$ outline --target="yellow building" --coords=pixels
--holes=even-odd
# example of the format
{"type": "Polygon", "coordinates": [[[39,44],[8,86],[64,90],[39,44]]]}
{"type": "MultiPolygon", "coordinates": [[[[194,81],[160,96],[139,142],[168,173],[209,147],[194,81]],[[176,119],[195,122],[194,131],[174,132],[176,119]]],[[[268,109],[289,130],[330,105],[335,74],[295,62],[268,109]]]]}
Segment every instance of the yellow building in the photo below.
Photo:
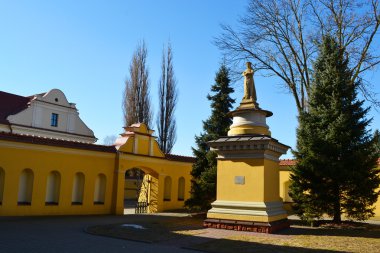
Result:
{"type": "MultiPolygon", "coordinates": [[[[284,202],[285,209],[290,213],[292,212],[291,209],[291,205],[293,202],[290,196],[289,197],[290,176],[290,166],[294,166],[296,162],[296,160],[295,160],[289,159],[291,160],[281,160],[279,166],[280,164],[280,195],[284,202]]],[[[375,215],[372,219],[379,220],[380,220],[380,199],[379,197],[377,201],[375,204],[376,209],[375,210],[375,215]]],[[[380,170],[380,159],[378,159],[378,167],[380,170]]],[[[380,191],[380,187],[379,185],[378,191],[380,191]]]]}
{"type": "Polygon", "coordinates": [[[126,174],[128,170],[137,168],[144,172],[138,201],[145,204],[148,213],[183,208],[185,199],[189,198],[191,170],[193,158],[187,157],[163,154],[159,148],[152,131],[143,124],[136,124],[126,128],[125,132],[117,140],[115,146],[105,146],[54,139],[0,132],[0,216],[30,215],[124,214],[124,207],[126,174]]]}
{"type": "MultiPolygon", "coordinates": [[[[60,90],[54,89],[48,92],[26,97],[0,92],[0,216],[34,215],[123,214],[126,201],[138,202],[140,212],[156,212],[183,208],[185,200],[190,197],[191,169],[195,158],[165,154],[160,150],[152,131],[147,128],[145,124],[135,124],[125,128],[125,132],[117,139],[114,146],[107,146],[91,144],[96,139],[92,131],[81,120],[74,104],[69,102],[60,90]]],[[[265,120],[272,113],[260,109],[256,99],[256,94],[252,83],[250,98],[244,98],[239,109],[232,113],[234,118],[228,137],[212,142],[211,146],[219,152],[217,198],[208,214],[209,219],[234,220],[270,223],[287,218],[283,207],[290,213],[292,200],[289,196],[290,174],[289,166],[295,165],[295,160],[281,160],[278,165],[278,156],[288,148],[270,136],[270,132],[265,120]]],[[[380,199],[376,202],[375,219],[380,219],[380,199]]]]}

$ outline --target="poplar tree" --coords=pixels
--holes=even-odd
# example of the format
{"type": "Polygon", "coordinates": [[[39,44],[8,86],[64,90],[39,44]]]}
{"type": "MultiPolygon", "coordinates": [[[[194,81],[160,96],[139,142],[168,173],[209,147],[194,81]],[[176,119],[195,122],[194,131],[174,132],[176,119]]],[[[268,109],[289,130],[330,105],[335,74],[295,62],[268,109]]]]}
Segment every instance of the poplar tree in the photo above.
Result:
{"type": "Polygon", "coordinates": [[[211,116],[205,121],[203,121],[203,131],[199,136],[195,136],[196,148],[192,148],[196,160],[192,168],[191,174],[193,178],[191,188],[191,197],[184,203],[188,208],[194,210],[205,210],[209,209],[211,204],[216,198],[216,153],[211,151],[206,143],[221,136],[226,136],[232,122],[231,118],[227,115],[235,101],[229,95],[235,91],[230,85],[229,71],[225,64],[222,64],[216,74],[215,80],[215,84],[211,86],[211,90],[212,94],[208,94],[207,99],[211,101],[211,116]]]}
{"type": "Polygon", "coordinates": [[[147,53],[147,49],[144,41],[142,41],[137,47],[133,55],[130,65],[129,72],[129,76],[125,82],[125,87],[123,101],[124,123],[128,126],[135,123],[145,123],[150,129],[151,125],[152,112],[151,109],[151,102],[149,94],[150,85],[149,82],[149,73],[146,64],[147,53]]]}
{"type": "Polygon", "coordinates": [[[380,182],[379,171],[376,167],[379,154],[375,144],[376,140],[368,130],[371,119],[366,118],[369,108],[364,108],[363,102],[357,98],[357,91],[360,86],[360,81],[352,81],[352,72],[349,68],[349,61],[344,49],[331,37],[327,36],[323,38],[318,57],[314,67],[313,86],[309,102],[309,111],[301,113],[299,117],[299,126],[297,130],[297,150],[294,154],[297,160],[297,164],[291,168],[291,177],[290,195],[295,203],[295,212],[303,218],[310,221],[320,218],[324,213],[333,218],[333,222],[340,223],[342,214],[351,219],[365,220],[374,215],[373,204],[377,201],[378,195],[377,189],[380,182]]]}
{"type": "Polygon", "coordinates": [[[161,150],[165,153],[170,153],[175,143],[176,139],[176,122],[174,114],[175,109],[177,101],[178,94],[177,87],[177,82],[175,78],[173,67],[172,50],[170,43],[169,42],[166,53],[164,48],[163,50],[162,57],[161,73],[161,77],[159,83],[158,96],[159,94],[159,108],[157,120],[156,124],[158,131],[158,143],[161,150]]]}

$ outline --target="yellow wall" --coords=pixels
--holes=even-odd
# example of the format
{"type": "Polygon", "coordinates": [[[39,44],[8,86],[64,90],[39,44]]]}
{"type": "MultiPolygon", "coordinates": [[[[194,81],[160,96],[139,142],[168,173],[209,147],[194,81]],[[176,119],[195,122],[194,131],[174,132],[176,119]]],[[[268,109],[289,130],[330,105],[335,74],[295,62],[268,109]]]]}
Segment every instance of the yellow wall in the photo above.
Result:
{"type": "MultiPolygon", "coordinates": [[[[376,209],[375,210],[375,215],[373,219],[378,220],[380,220],[380,197],[378,197],[378,199],[376,203],[375,204],[376,209]]],[[[378,169],[380,169],[380,164],[378,164],[378,169]]],[[[379,188],[377,190],[379,193],[380,189],[380,185],[379,188]]]]}
{"type": "Polygon", "coordinates": [[[125,179],[124,194],[124,199],[129,200],[134,200],[136,199],[136,195],[137,187],[138,189],[137,183],[135,179],[125,179]]]}
{"type": "Polygon", "coordinates": [[[265,168],[264,172],[265,177],[264,194],[264,202],[277,201],[282,201],[279,197],[279,179],[278,166],[279,168],[278,162],[273,161],[271,160],[265,159],[265,168]]]}
{"type": "Polygon", "coordinates": [[[144,138],[136,137],[132,138],[119,148],[118,152],[114,151],[97,151],[87,150],[83,147],[61,147],[45,144],[32,144],[18,140],[9,141],[0,139],[0,189],[0,205],[0,215],[6,216],[25,215],[61,215],[84,214],[123,214],[124,210],[125,186],[126,188],[125,172],[132,168],[139,168],[146,173],[145,181],[149,183],[144,191],[149,191],[149,212],[163,211],[184,208],[184,200],[178,200],[178,181],[181,176],[185,179],[185,200],[190,197],[190,174],[192,163],[188,162],[171,160],[166,159],[160,150],[154,138],[145,134],[144,138]],[[21,172],[25,169],[33,170],[34,178],[31,205],[18,205],[19,184],[21,172]],[[58,187],[60,193],[57,205],[46,205],[47,178],[52,171],[58,172],[61,181],[58,187]],[[72,204],[72,194],[75,174],[79,172],[84,174],[84,195],[82,204],[72,204]],[[104,203],[94,203],[95,183],[99,174],[103,174],[106,179],[105,198],[104,203]],[[164,201],[164,179],[168,176],[172,178],[171,201],[164,201]],[[138,150],[144,154],[128,152],[135,148],[129,141],[138,141],[138,150]],[[148,151],[156,156],[145,155],[148,151]],[[151,145],[152,140],[156,143],[151,145]]]}
{"type": "Polygon", "coordinates": [[[232,161],[222,160],[218,160],[217,169],[218,167],[217,176],[217,199],[227,201],[251,201],[256,202],[263,201],[264,195],[263,189],[264,189],[263,180],[262,180],[264,173],[264,167],[263,160],[258,159],[254,160],[250,159],[248,160],[232,161]],[[253,184],[235,184],[235,176],[245,176],[245,182],[256,182],[253,184]]]}
{"type": "Polygon", "coordinates": [[[137,148],[138,151],[136,151],[140,154],[147,155],[149,155],[149,151],[150,147],[149,142],[149,137],[145,136],[140,136],[140,137],[137,148]]]}
{"type": "Polygon", "coordinates": [[[4,171],[4,191],[2,204],[0,207],[0,215],[60,215],[79,214],[83,213],[88,214],[100,214],[111,213],[113,171],[114,161],[114,155],[95,151],[75,150],[64,148],[22,143],[14,142],[5,142],[1,141],[0,150],[0,166],[4,171]],[[31,206],[22,206],[18,205],[19,180],[21,174],[24,169],[29,169],[33,171],[34,177],[31,206]],[[58,205],[45,205],[47,177],[52,170],[59,172],[61,180],[59,201],[58,205]],[[84,196],[82,205],[72,205],[72,192],[74,177],[76,172],[82,172],[85,176],[84,196]],[[96,177],[101,173],[106,176],[106,187],[105,200],[104,204],[94,204],[94,195],[95,183],[96,177]]]}
{"type": "MultiPolygon", "coordinates": [[[[280,185],[279,183],[280,189],[280,196],[283,200],[285,202],[293,202],[290,196],[289,195],[289,187],[288,189],[290,182],[290,170],[288,166],[280,166],[280,185]]],[[[375,215],[373,219],[378,220],[380,220],[380,198],[378,198],[378,199],[374,206],[376,207],[375,211],[375,215]]],[[[377,191],[380,191],[380,185],[379,188],[378,187],[377,191]]],[[[379,170],[380,168],[380,163],[378,166],[379,170]]]]}
{"type": "Polygon", "coordinates": [[[242,159],[244,160],[234,161],[218,160],[217,187],[217,200],[234,201],[241,201],[262,202],[279,201],[278,194],[279,191],[278,163],[267,159],[242,159]],[[245,183],[243,184],[235,184],[235,177],[244,177],[245,182],[255,182],[252,184],[245,183]]]}
{"type": "Polygon", "coordinates": [[[290,175],[290,171],[288,167],[284,168],[284,166],[280,166],[279,180],[280,196],[283,200],[285,202],[292,202],[292,200],[288,193],[289,193],[290,175]]]}
{"type": "MultiPolygon", "coordinates": [[[[373,219],[378,220],[380,220],[380,198],[378,198],[377,202],[375,204],[376,208],[374,212],[375,212],[375,215],[373,219]]],[[[380,191],[380,187],[376,190],[379,191],[380,191]]]]}

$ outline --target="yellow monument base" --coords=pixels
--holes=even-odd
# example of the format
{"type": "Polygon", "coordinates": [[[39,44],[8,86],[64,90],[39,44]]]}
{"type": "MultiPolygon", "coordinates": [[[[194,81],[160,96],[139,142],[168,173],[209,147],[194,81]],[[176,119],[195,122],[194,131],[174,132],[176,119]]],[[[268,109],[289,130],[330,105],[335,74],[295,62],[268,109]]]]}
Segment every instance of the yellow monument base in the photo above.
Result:
{"type": "Polygon", "coordinates": [[[212,150],[216,151],[218,155],[217,174],[217,200],[212,203],[212,207],[207,214],[207,219],[203,222],[206,227],[268,233],[272,233],[290,226],[287,220],[287,213],[283,207],[283,202],[279,195],[279,178],[278,157],[289,148],[269,136],[259,135],[240,135],[223,137],[209,143],[212,150]]]}
{"type": "Polygon", "coordinates": [[[283,207],[283,202],[279,195],[279,157],[287,152],[289,147],[272,138],[265,118],[272,116],[271,112],[261,109],[257,101],[253,78],[253,71],[249,62],[247,68],[243,73],[245,77],[244,87],[245,91],[244,97],[237,109],[228,114],[234,118],[227,136],[209,142],[210,149],[217,153],[217,200],[212,203],[212,207],[207,214],[207,219],[203,222],[206,227],[268,233],[272,233],[290,226],[287,217],[287,213],[283,207]]]}

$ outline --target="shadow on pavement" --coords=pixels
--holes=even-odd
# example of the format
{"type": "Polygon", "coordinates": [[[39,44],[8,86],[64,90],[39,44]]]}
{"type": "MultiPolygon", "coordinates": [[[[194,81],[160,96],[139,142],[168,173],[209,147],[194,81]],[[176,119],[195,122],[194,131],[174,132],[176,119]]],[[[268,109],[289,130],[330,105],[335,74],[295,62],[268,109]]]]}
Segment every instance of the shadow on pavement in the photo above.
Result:
{"type": "Polygon", "coordinates": [[[297,245],[287,245],[287,240],[291,240],[295,236],[331,236],[331,241],[337,236],[341,238],[346,241],[346,237],[371,238],[367,240],[373,240],[373,238],[380,238],[380,226],[376,225],[370,225],[370,227],[355,229],[338,229],[314,228],[302,226],[296,220],[290,228],[273,235],[259,234],[251,232],[247,232],[215,229],[207,229],[202,227],[203,221],[203,217],[178,217],[155,215],[127,215],[124,223],[122,223],[94,226],[87,228],[87,232],[97,235],[108,236],[122,239],[167,245],[210,252],[237,252],[241,253],[258,252],[342,252],[333,250],[324,250],[324,247],[313,249],[313,247],[307,248],[297,245]],[[265,238],[279,239],[283,240],[282,245],[268,243],[265,238]],[[261,242],[249,241],[249,238],[253,239],[264,238],[261,242]],[[136,229],[134,225],[138,225],[143,228],[136,229]]]}

